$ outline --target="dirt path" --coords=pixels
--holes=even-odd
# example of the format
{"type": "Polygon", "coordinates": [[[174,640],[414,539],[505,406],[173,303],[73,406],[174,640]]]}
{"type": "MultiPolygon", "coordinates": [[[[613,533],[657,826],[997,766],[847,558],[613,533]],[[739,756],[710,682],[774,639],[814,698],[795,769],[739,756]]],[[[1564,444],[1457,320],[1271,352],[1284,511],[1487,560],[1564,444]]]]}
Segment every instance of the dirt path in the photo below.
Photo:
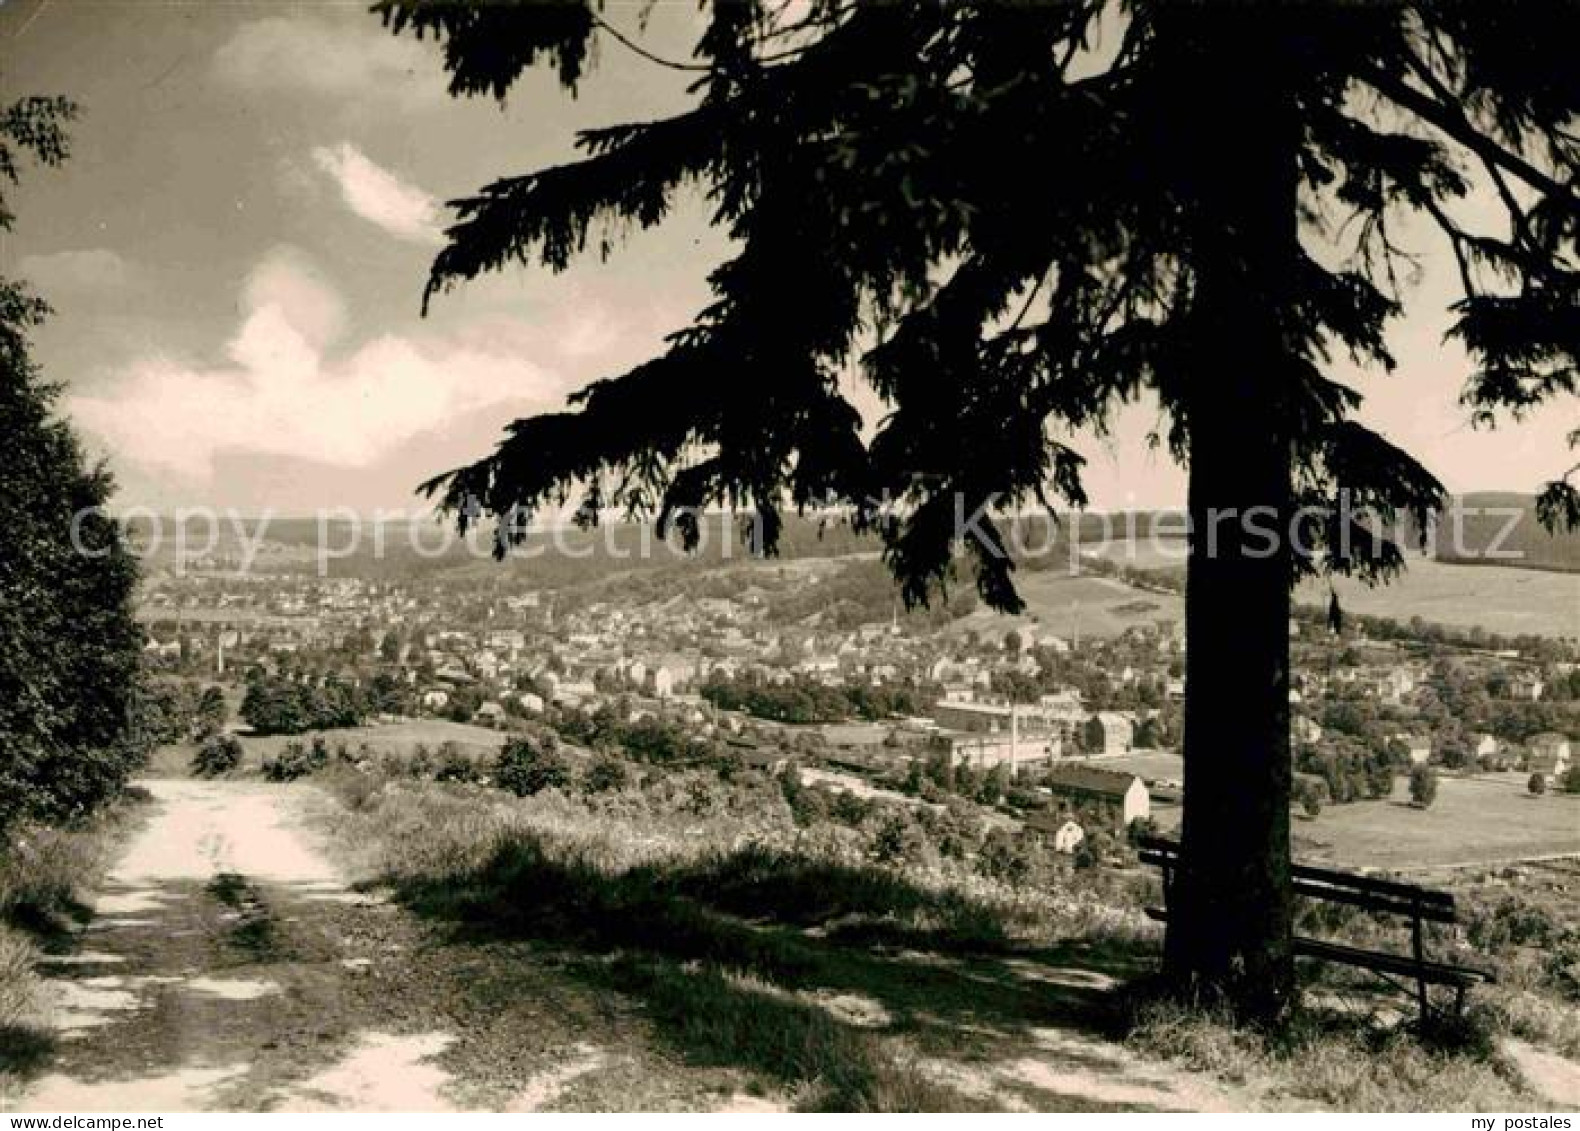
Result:
{"type": "Polygon", "coordinates": [[[644,1107],[716,1107],[731,1100],[730,1079],[678,1081],[681,1074],[648,1062],[640,1032],[625,1033],[606,1008],[579,999],[533,965],[441,940],[397,907],[352,889],[308,829],[311,810],[332,804],[310,786],[173,780],[145,782],[158,806],[93,899],[94,915],[71,949],[46,960],[58,1046],[46,1075],[33,1079],[13,1108],[28,1111],[336,1110],[357,1111],[523,1110],[577,1101],[577,1087],[603,1067],[635,1072],[631,1104],[644,1107]],[[605,1043],[625,1049],[619,1056],[602,1050],[605,1043]]]}
{"type": "MultiPolygon", "coordinates": [[[[527,1111],[540,1109],[757,1110],[785,1105],[792,1097],[748,1095],[753,1080],[743,1068],[690,1057],[658,1037],[645,1005],[568,977],[561,954],[529,943],[473,938],[447,930],[351,885],[314,830],[334,827],[340,809],[311,785],[226,781],[145,781],[157,805],[147,825],[129,844],[94,900],[94,916],[69,947],[47,960],[57,1046],[45,1075],[34,1078],[13,1107],[27,1111],[527,1111]]],[[[993,1040],[994,1053],[961,1057],[959,1048],[914,1048],[909,1054],[931,1077],[987,1104],[1039,1110],[1094,1109],[1236,1110],[1248,1101],[1163,1065],[1144,1063],[1122,1047],[1065,1027],[1016,1028],[993,1040]]],[[[1038,967],[1022,972],[1036,990],[1103,991],[1112,980],[1087,970],[1038,967]]],[[[829,1010],[853,1025],[871,1025],[885,1008],[845,995],[828,998],[829,1010]]]]}

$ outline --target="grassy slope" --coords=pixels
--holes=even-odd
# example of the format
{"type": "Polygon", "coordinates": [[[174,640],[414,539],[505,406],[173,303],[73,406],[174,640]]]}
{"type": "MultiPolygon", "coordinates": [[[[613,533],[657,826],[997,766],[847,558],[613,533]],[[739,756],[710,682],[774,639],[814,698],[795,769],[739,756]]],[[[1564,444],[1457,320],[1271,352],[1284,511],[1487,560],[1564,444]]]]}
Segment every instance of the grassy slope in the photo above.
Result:
{"type": "MultiPolygon", "coordinates": [[[[638,789],[598,800],[550,793],[519,801],[482,788],[382,781],[340,773],[337,789],[355,813],[339,833],[363,850],[363,866],[419,915],[450,926],[459,940],[521,940],[582,985],[637,1005],[686,1063],[733,1067],[804,1108],[933,1109],[986,1105],[1047,1110],[1218,1104],[1272,1109],[1501,1110],[1532,1105],[1518,1072],[1492,1043],[1503,1032],[1572,1054],[1580,1050],[1580,1027],[1535,967],[1513,965],[1508,985],[1482,993],[1469,1041],[1425,1045],[1392,1024],[1400,1001],[1339,971],[1318,970],[1314,1007],[1278,1041],[1236,1031],[1218,1019],[1147,1004],[1110,988],[1142,979],[1155,962],[1154,937],[1134,923],[1140,896],[1102,887],[1086,892],[1077,872],[1018,888],[929,867],[887,868],[818,827],[800,830],[760,796],[719,810],[662,804],[638,789]],[[1157,1073],[1159,1060],[1174,1061],[1185,1075],[1157,1092],[1125,1090],[1114,1083],[1157,1073]],[[1087,1068],[1071,1069],[1075,1049],[1087,1068]]],[[[1338,926],[1368,934],[1365,922],[1338,926]]]]}

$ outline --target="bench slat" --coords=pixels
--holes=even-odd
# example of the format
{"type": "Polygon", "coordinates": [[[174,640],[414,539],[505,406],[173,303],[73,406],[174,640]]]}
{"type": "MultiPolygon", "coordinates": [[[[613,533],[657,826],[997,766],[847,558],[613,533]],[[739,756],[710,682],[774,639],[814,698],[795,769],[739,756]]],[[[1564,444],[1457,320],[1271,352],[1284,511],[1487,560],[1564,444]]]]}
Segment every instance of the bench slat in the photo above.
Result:
{"type": "Polygon", "coordinates": [[[1356,966],[1381,972],[1393,973],[1437,984],[1467,986],[1479,981],[1494,982],[1496,977],[1489,971],[1426,960],[1418,962],[1413,956],[1366,950],[1324,940],[1296,936],[1294,943],[1296,953],[1301,956],[1356,966]]]}
{"type": "MultiPolygon", "coordinates": [[[[1454,896],[1450,893],[1403,882],[1353,874],[1314,865],[1293,863],[1291,876],[1297,881],[1308,881],[1306,894],[1325,899],[1329,890],[1378,894],[1412,904],[1419,902],[1425,910],[1432,909],[1452,916],[1455,906],[1454,896]]],[[[1177,868],[1180,864],[1180,850],[1177,842],[1158,837],[1145,837],[1140,842],[1140,860],[1155,867],[1177,868]]],[[[1435,921],[1451,921],[1427,915],[1435,921]]]]}
{"type": "Polygon", "coordinates": [[[1431,904],[1417,905],[1406,899],[1362,892],[1356,892],[1329,885],[1321,885],[1297,879],[1292,886],[1295,894],[1303,897],[1354,906],[1371,911],[1389,913],[1412,918],[1418,914],[1422,920],[1443,923],[1454,923],[1458,921],[1454,909],[1431,904]]]}

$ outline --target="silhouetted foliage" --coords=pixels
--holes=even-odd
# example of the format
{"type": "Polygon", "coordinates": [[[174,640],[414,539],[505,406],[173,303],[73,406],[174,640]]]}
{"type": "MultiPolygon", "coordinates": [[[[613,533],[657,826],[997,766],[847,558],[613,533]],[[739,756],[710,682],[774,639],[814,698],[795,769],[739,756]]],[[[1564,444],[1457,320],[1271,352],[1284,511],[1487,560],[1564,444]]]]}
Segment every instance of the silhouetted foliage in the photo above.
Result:
{"type": "MultiPolygon", "coordinates": [[[[29,353],[29,337],[50,311],[19,282],[0,280],[0,480],[0,838],[19,817],[52,821],[78,817],[117,793],[145,751],[145,742],[133,729],[142,634],[132,615],[136,565],[118,523],[103,512],[114,486],[104,466],[89,464],[69,424],[55,415],[59,387],[45,381],[29,353]]],[[[68,155],[65,125],[76,111],[65,99],[28,97],[0,109],[0,182],[15,183],[26,156],[46,166],[58,165],[68,155]]],[[[0,233],[10,229],[14,217],[0,193],[0,233]]]]}

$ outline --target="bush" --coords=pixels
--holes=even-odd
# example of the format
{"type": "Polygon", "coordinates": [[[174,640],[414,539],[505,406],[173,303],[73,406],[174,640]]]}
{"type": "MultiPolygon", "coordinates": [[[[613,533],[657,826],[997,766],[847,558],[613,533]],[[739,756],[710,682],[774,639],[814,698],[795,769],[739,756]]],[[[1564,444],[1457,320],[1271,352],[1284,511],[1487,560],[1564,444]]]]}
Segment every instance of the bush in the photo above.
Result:
{"type": "Polygon", "coordinates": [[[1029,876],[1031,869],[1031,859],[1026,845],[1017,837],[1001,829],[994,829],[984,841],[978,855],[978,869],[986,876],[1015,886],[1023,883],[1029,876]]]}
{"type": "Polygon", "coordinates": [[[240,766],[243,755],[243,748],[239,739],[229,734],[214,734],[204,741],[194,755],[191,764],[193,775],[210,778],[222,776],[232,773],[240,766]]]}
{"type": "Polygon", "coordinates": [[[321,736],[315,736],[308,747],[299,742],[291,742],[275,757],[264,760],[261,770],[264,779],[273,782],[287,782],[296,780],[321,770],[328,764],[329,756],[327,746],[321,736]]]}
{"type": "Polygon", "coordinates": [[[523,797],[531,796],[549,788],[563,788],[570,780],[570,767],[554,741],[546,736],[519,736],[509,741],[496,758],[493,778],[496,786],[523,797]]]}
{"type": "Polygon", "coordinates": [[[617,791],[623,789],[629,784],[630,776],[629,769],[625,760],[615,755],[605,753],[598,757],[588,772],[583,783],[585,793],[592,794],[617,791]]]}
{"type": "Polygon", "coordinates": [[[847,790],[838,790],[834,795],[830,803],[830,814],[834,820],[852,827],[859,827],[866,819],[872,809],[871,804],[855,793],[847,790]]]}
{"type": "Polygon", "coordinates": [[[1540,796],[1546,793],[1547,789],[1547,783],[1544,775],[1540,773],[1532,773],[1528,782],[1528,790],[1531,795],[1536,796],[1540,796]]]}
{"type": "Polygon", "coordinates": [[[458,744],[447,740],[439,747],[438,760],[433,775],[436,782],[450,782],[476,783],[481,781],[483,776],[477,764],[461,750],[458,744]]]}
{"type": "Polygon", "coordinates": [[[915,863],[924,857],[928,848],[927,838],[921,829],[903,814],[894,814],[884,819],[876,831],[872,849],[874,858],[880,863],[887,864],[915,863]]]}
{"type": "Polygon", "coordinates": [[[1437,774],[1430,766],[1418,765],[1410,772],[1409,787],[1412,804],[1424,809],[1430,807],[1435,800],[1438,784],[1437,774]]]}

